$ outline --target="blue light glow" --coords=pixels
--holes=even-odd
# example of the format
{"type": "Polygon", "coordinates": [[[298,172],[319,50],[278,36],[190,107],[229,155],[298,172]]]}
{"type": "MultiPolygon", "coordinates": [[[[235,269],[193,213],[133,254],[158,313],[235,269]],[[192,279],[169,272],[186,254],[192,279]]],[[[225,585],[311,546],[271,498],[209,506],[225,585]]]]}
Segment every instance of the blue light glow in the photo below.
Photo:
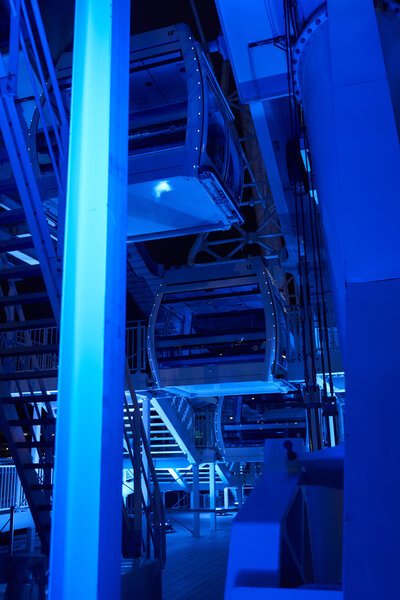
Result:
{"type": "Polygon", "coordinates": [[[157,199],[161,197],[163,193],[172,191],[172,188],[168,181],[163,180],[159,182],[154,186],[154,194],[157,199]]]}

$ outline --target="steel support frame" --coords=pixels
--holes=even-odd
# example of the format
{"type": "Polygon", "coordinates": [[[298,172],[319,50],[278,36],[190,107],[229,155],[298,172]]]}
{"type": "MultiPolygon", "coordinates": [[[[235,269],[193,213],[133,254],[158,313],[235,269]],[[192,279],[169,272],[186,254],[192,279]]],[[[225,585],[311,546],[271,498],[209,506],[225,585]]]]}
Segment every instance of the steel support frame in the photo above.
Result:
{"type": "Polygon", "coordinates": [[[182,478],[175,468],[168,468],[168,471],[173,478],[176,482],[184,491],[189,492],[190,492],[190,488],[186,482],[182,478]]]}
{"type": "Polygon", "coordinates": [[[0,123],[21,200],[48,291],[53,311],[58,321],[60,315],[61,291],[61,261],[64,223],[65,201],[66,162],[68,142],[68,123],[38,5],[37,0],[30,0],[33,17],[32,23],[24,0],[10,1],[10,43],[8,67],[1,58],[0,72],[1,92],[0,123]],[[58,185],[58,212],[59,218],[57,248],[56,253],[43,208],[41,191],[34,170],[28,148],[29,144],[22,118],[15,102],[17,88],[19,53],[24,57],[32,88],[32,95],[36,98],[37,109],[40,114],[58,185]],[[49,116],[57,142],[59,154],[58,164],[55,158],[50,140],[50,136],[42,104],[43,99],[47,104],[49,116]],[[58,127],[47,87],[50,83],[52,88],[60,124],[58,127]],[[40,57],[48,70],[49,80],[46,79],[40,57]],[[32,57],[28,52],[25,37],[30,41],[32,57]],[[40,83],[38,87],[37,75],[40,83]]]}
{"type": "MultiPolygon", "coordinates": [[[[34,174],[20,120],[13,95],[2,92],[0,96],[0,126],[28,224],[34,243],[36,252],[47,288],[54,315],[58,318],[60,313],[61,280],[61,265],[58,261],[44,212],[39,188],[34,174]]],[[[6,78],[7,75],[3,58],[0,56],[0,78],[6,78]]]]}
{"type": "Polygon", "coordinates": [[[121,499],[124,369],[127,182],[130,1],[76,0],[75,19],[71,117],[61,327],[59,389],[56,446],[54,501],[50,564],[50,599],[55,600],[87,600],[119,598],[121,582],[121,499]]]}

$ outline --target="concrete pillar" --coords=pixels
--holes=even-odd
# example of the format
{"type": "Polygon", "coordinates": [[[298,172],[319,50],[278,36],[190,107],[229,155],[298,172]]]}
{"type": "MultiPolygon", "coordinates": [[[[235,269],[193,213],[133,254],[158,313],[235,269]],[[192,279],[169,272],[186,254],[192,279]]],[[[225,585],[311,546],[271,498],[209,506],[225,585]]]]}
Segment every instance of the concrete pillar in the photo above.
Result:
{"type": "Polygon", "coordinates": [[[130,2],[126,0],[76,0],[73,60],[70,135],[60,340],[60,360],[55,462],[55,478],[51,546],[49,596],[51,600],[106,600],[121,597],[121,508],[125,324],[128,125],[130,2]]]}

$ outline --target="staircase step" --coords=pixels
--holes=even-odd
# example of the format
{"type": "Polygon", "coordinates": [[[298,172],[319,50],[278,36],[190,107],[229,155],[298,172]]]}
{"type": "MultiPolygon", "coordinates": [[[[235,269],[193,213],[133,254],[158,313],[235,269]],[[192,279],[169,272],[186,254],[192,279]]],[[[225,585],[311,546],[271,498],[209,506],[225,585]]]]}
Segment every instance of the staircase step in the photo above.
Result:
{"type": "Polygon", "coordinates": [[[24,426],[54,426],[56,422],[56,418],[34,418],[32,419],[17,419],[8,421],[8,425],[12,427],[19,426],[23,427],[24,426]]]}
{"type": "Polygon", "coordinates": [[[17,404],[32,403],[53,402],[57,400],[57,395],[55,394],[47,395],[49,394],[28,394],[30,395],[16,396],[11,396],[2,398],[1,401],[4,404],[17,404]]]}
{"type": "Polygon", "coordinates": [[[5,252],[9,252],[13,251],[20,250],[30,249],[34,247],[33,240],[31,236],[25,237],[12,237],[6,240],[0,241],[0,253],[5,252]]]}
{"type": "Polygon", "coordinates": [[[21,208],[22,209],[6,210],[0,212],[0,224],[9,224],[22,222],[26,221],[25,211],[21,208]]]}
{"type": "Polygon", "coordinates": [[[12,348],[13,347],[8,348],[0,349],[0,357],[22,356],[37,355],[57,353],[59,348],[58,344],[49,344],[51,345],[29,346],[20,346],[12,348]]]}
{"type": "Polygon", "coordinates": [[[39,264],[37,265],[25,265],[17,266],[0,270],[0,280],[19,279],[27,277],[33,277],[42,275],[41,269],[39,264]]]}
{"type": "Polygon", "coordinates": [[[19,305],[32,304],[42,302],[49,302],[48,294],[44,291],[45,292],[38,292],[27,294],[22,294],[11,296],[6,296],[0,297],[0,306],[10,306],[19,305]]]}
{"type": "Polygon", "coordinates": [[[4,373],[0,373],[0,381],[28,380],[33,380],[53,378],[57,378],[58,373],[58,369],[48,369],[50,370],[34,371],[16,372],[4,373]]]}
{"type": "MultiPolygon", "coordinates": [[[[0,325],[0,333],[5,332],[25,330],[34,329],[40,329],[46,327],[55,327],[57,324],[54,318],[50,317],[51,318],[45,318],[38,320],[14,321],[7,322],[0,325]]],[[[0,280],[1,278],[1,271],[0,273],[0,280]]]]}
{"type": "Polygon", "coordinates": [[[42,440],[44,441],[34,441],[16,442],[16,444],[15,444],[17,448],[30,448],[28,449],[35,448],[39,449],[44,448],[54,448],[54,441],[42,440]]]}

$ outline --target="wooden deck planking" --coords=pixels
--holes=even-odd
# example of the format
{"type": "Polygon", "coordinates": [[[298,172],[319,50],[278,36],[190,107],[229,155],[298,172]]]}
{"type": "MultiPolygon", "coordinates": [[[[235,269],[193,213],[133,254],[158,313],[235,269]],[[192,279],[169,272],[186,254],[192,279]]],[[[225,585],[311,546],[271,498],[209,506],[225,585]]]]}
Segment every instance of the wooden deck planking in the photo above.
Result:
{"type": "MultiPolygon", "coordinates": [[[[201,538],[193,538],[189,531],[173,521],[176,532],[167,535],[167,564],[163,572],[163,600],[223,600],[226,567],[228,557],[230,533],[233,516],[218,516],[217,521],[217,531],[211,533],[209,523],[209,516],[201,514],[201,538]]],[[[186,526],[191,527],[192,519],[190,514],[173,513],[173,516],[186,526]]]]}

